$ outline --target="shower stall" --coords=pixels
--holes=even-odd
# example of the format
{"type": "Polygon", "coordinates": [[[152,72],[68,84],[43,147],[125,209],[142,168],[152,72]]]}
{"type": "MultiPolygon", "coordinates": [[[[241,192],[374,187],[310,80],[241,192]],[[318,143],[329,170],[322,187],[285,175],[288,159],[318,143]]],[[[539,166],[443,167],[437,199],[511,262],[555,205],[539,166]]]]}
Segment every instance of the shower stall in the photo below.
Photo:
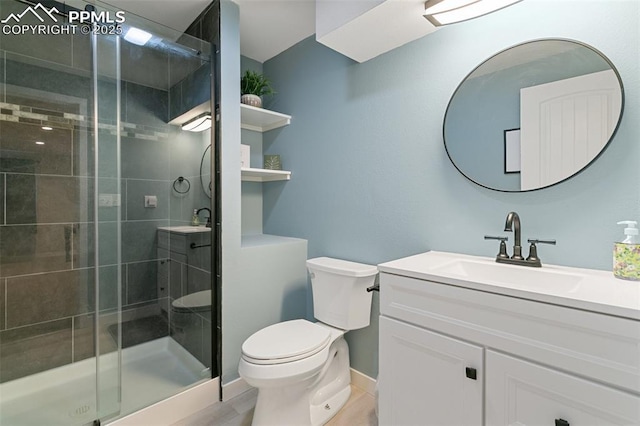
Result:
{"type": "Polygon", "coordinates": [[[213,109],[215,42],[218,11],[213,3],[188,31],[196,37],[170,29],[99,2],[0,0],[0,265],[0,425],[79,425],[107,423],[218,376],[218,298],[212,279],[212,234],[210,228],[190,226],[196,209],[203,225],[216,205],[211,188],[212,143],[216,130],[201,127],[199,132],[185,131],[182,125],[195,119],[210,123],[213,109]]]}

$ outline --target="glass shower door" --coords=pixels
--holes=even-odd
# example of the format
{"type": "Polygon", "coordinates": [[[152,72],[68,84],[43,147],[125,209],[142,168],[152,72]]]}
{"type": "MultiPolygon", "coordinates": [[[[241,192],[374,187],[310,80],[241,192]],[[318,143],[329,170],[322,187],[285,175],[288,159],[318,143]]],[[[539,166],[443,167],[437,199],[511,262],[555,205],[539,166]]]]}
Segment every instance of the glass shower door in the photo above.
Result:
{"type": "MultiPolygon", "coordinates": [[[[119,413],[120,350],[119,335],[120,298],[119,231],[120,206],[116,199],[107,209],[99,201],[100,191],[110,193],[115,200],[119,194],[118,118],[119,97],[117,37],[100,36],[96,41],[81,32],[70,32],[64,16],[40,5],[11,0],[0,0],[0,20],[11,29],[0,34],[0,201],[3,207],[0,211],[0,425],[82,425],[119,413]],[[42,25],[60,30],[55,34],[43,35],[14,28],[14,20],[23,25],[42,25]]],[[[83,10],[86,3],[75,1],[74,6],[83,10]]]]}
{"type": "Polygon", "coordinates": [[[120,173],[121,93],[120,56],[120,37],[116,35],[95,34],[91,36],[92,54],[93,107],[96,112],[93,116],[93,150],[95,190],[94,201],[95,221],[94,225],[95,275],[95,292],[96,314],[94,325],[96,364],[96,390],[97,418],[103,421],[121,415],[122,349],[122,290],[121,235],[122,201],[120,173]]]}

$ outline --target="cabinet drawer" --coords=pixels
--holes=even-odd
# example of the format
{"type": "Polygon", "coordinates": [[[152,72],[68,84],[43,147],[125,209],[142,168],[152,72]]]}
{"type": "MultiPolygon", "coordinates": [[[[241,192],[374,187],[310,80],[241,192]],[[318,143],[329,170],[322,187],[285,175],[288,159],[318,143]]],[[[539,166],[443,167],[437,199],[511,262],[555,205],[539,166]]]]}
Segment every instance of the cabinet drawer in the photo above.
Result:
{"type": "Polygon", "coordinates": [[[640,321],[616,317],[496,294],[383,273],[381,277],[380,308],[382,315],[388,316],[473,342],[481,342],[484,347],[494,348],[586,377],[592,378],[636,392],[640,392],[640,321]]]}
{"type": "Polygon", "coordinates": [[[560,424],[568,426],[593,425],[607,426],[620,425],[640,425],[640,397],[617,390],[509,356],[491,351],[486,352],[486,425],[549,425],[560,424]]]}

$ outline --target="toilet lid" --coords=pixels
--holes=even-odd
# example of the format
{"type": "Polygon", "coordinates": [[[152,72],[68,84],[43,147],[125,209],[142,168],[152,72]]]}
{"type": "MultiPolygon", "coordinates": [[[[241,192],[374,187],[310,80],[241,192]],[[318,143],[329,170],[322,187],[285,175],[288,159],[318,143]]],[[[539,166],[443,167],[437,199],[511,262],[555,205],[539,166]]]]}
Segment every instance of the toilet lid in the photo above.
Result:
{"type": "Polygon", "coordinates": [[[292,320],[269,326],[255,333],[246,340],[242,346],[243,355],[252,359],[252,362],[273,364],[287,362],[313,355],[323,349],[330,342],[331,332],[327,329],[305,320],[292,320]]]}

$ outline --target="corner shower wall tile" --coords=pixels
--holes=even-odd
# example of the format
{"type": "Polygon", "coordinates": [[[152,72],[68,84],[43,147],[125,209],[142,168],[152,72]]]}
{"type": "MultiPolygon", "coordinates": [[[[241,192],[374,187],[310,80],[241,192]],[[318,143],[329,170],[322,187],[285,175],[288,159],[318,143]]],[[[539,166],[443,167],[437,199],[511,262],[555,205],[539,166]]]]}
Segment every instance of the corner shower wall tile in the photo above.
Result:
{"type": "Polygon", "coordinates": [[[203,359],[203,341],[202,337],[204,325],[201,316],[189,312],[171,312],[170,329],[170,336],[172,337],[190,353],[198,359],[203,359]]]}
{"type": "MultiPolygon", "coordinates": [[[[199,360],[208,368],[212,368],[212,350],[213,346],[212,341],[213,341],[211,317],[207,318],[203,318],[202,341],[203,341],[202,345],[203,349],[202,352],[202,356],[199,360]]],[[[215,309],[216,304],[212,300],[212,309],[215,309]]]]}
{"type": "MultiPolygon", "coordinates": [[[[125,105],[125,121],[129,123],[134,123],[137,125],[164,126],[168,121],[168,92],[128,82],[123,84],[126,88],[125,105]]],[[[146,66],[141,68],[147,73],[151,73],[156,72],[146,66]]]]}
{"type": "MultiPolygon", "coordinates": [[[[79,269],[95,266],[95,227],[94,223],[73,224],[73,269],[79,269]]],[[[115,265],[118,263],[117,252],[119,240],[118,241],[117,222],[100,222],[98,225],[99,247],[99,257],[98,261],[100,266],[115,265]]]]}
{"type": "Polygon", "coordinates": [[[184,263],[172,260],[169,260],[169,282],[170,286],[169,290],[169,294],[172,301],[178,299],[186,294],[186,285],[182,284],[186,282],[187,272],[187,267],[184,263]]]}
{"type": "Polygon", "coordinates": [[[169,90],[169,120],[173,120],[184,112],[182,108],[182,85],[178,82],[172,86],[169,90]]]}
{"type": "Polygon", "coordinates": [[[185,37],[183,41],[191,42],[189,46],[182,52],[172,55],[169,59],[169,82],[170,88],[174,86],[196,70],[201,67],[203,61],[197,53],[202,48],[200,41],[185,37]]]}
{"type": "MultiPolygon", "coordinates": [[[[98,168],[98,174],[100,177],[117,178],[118,174],[117,167],[117,161],[112,160],[117,158],[117,154],[118,144],[116,135],[110,134],[109,132],[100,130],[98,135],[99,147],[99,158],[104,160],[99,161],[98,168]]],[[[124,143],[122,145],[124,148],[124,143]]],[[[93,150],[93,145],[91,149],[93,150]]]]}
{"type": "Polygon", "coordinates": [[[193,21],[185,31],[185,34],[189,35],[196,38],[201,39],[202,37],[202,21],[201,17],[198,17],[197,19],[193,21]]]}
{"type": "Polygon", "coordinates": [[[127,179],[126,184],[127,220],[146,220],[167,219],[169,216],[169,189],[172,184],[168,181],[138,180],[132,179],[127,179]],[[144,200],[147,195],[157,197],[157,207],[153,208],[148,208],[144,206],[144,200]]]}
{"type": "Polygon", "coordinates": [[[77,362],[95,356],[95,332],[94,315],[81,315],[73,317],[72,322],[73,326],[72,330],[73,344],[73,362],[77,362]]]}
{"type": "MultiPolygon", "coordinates": [[[[1,50],[0,51],[0,102],[5,102],[5,54],[4,50],[1,50]]],[[[0,49],[1,49],[1,41],[0,43],[0,49]]]]}
{"type": "Polygon", "coordinates": [[[182,108],[186,111],[192,108],[210,100],[211,96],[211,65],[207,62],[194,72],[190,74],[181,82],[182,88],[182,108]]]}
{"type": "MultiPolygon", "coordinates": [[[[73,132],[73,176],[94,176],[95,168],[94,132],[84,127],[80,128],[76,127],[73,132]]],[[[99,157],[98,170],[98,176],[102,178],[117,178],[118,171],[116,157],[117,159],[117,137],[115,133],[116,128],[115,124],[105,124],[99,123],[98,140],[98,153],[99,157]]]]}
{"type": "Polygon", "coordinates": [[[5,291],[6,279],[2,278],[1,280],[0,278],[0,330],[4,330],[5,328],[5,318],[6,312],[5,295],[5,291]]]}
{"type": "MultiPolygon", "coordinates": [[[[43,36],[26,32],[27,33],[17,35],[9,34],[2,34],[2,48],[9,51],[67,65],[71,65],[72,61],[71,34],[58,34],[47,38],[47,42],[43,44],[43,36]]],[[[7,16],[11,13],[19,14],[25,11],[26,5],[20,2],[12,2],[2,1],[2,8],[3,16],[7,16]]],[[[43,23],[31,14],[25,14],[20,20],[20,25],[38,25],[43,23]]],[[[44,24],[53,23],[53,21],[46,16],[44,24]]]]}
{"type": "MultiPolygon", "coordinates": [[[[163,50],[132,44],[122,39],[121,48],[121,66],[122,80],[135,83],[139,85],[160,89],[164,91],[168,91],[168,65],[168,54],[163,50]]],[[[139,123],[137,120],[132,122],[139,123]]],[[[163,119],[166,120],[166,115],[163,119]]]]}
{"type": "MultiPolygon", "coordinates": [[[[72,174],[75,176],[94,176],[94,142],[93,138],[94,132],[77,126],[72,130],[72,174]]],[[[101,139],[101,144],[103,143],[101,139]]],[[[115,149],[113,151],[115,154],[115,149]]]]}
{"type": "Polygon", "coordinates": [[[72,233],[72,225],[28,225],[6,226],[0,227],[0,274],[5,277],[71,269],[72,253],[71,245],[72,233]]]}
{"type": "Polygon", "coordinates": [[[126,304],[129,305],[156,300],[158,298],[157,287],[157,275],[158,261],[154,260],[149,262],[129,263],[127,266],[127,289],[126,304]]]}
{"type": "MultiPolygon", "coordinates": [[[[203,193],[200,185],[199,176],[188,177],[192,186],[188,193],[184,194],[179,194],[172,190],[170,197],[170,210],[171,226],[176,226],[189,225],[193,214],[193,210],[203,207],[209,207],[210,201],[203,193]]],[[[201,211],[200,216],[201,221],[206,221],[207,213],[201,211]]]]}
{"type": "Polygon", "coordinates": [[[68,271],[17,277],[7,279],[6,301],[7,305],[7,328],[13,328],[36,323],[58,319],[89,312],[94,303],[88,289],[94,285],[94,274],[92,269],[68,271]]]}
{"type": "MultiPolygon", "coordinates": [[[[92,98],[91,81],[88,75],[84,77],[72,72],[73,70],[69,68],[58,67],[58,69],[51,69],[54,65],[50,63],[44,63],[39,60],[27,57],[19,56],[7,52],[6,66],[5,73],[6,83],[10,85],[39,90],[43,92],[61,94],[78,98],[78,102],[85,101],[92,98]]],[[[90,103],[85,103],[88,107],[90,103]]]]}
{"type": "MultiPolygon", "coordinates": [[[[101,311],[115,310],[118,306],[118,297],[121,293],[124,300],[126,281],[126,267],[124,264],[120,269],[120,282],[118,282],[118,271],[119,269],[117,265],[99,267],[99,310],[101,311]],[[121,287],[123,289],[122,293],[118,292],[121,287]]],[[[121,303],[125,303],[123,299],[121,303]]]]}
{"type": "Polygon", "coordinates": [[[7,174],[6,206],[7,210],[6,219],[7,224],[59,223],[78,222],[86,222],[93,219],[93,179],[78,177],[65,177],[38,175],[23,175],[7,174]]]}
{"type": "MultiPolygon", "coordinates": [[[[209,155],[211,150],[206,149],[210,143],[210,139],[204,136],[209,132],[192,132],[182,131],[177,127],[172,126],[169,133],[169,138],[171,142],[169,146],[170,158],[170,176],[173,177],[172,182],[177,176],[192,177],[196,177],[200,175],[200,165],[205,149],[209,155]]],[[[192,182],[191,192],[199,189],[199,182],[192,182]]],[[[210,162],[206,157],[203,166],[210,166],[210,162]]]]}
{"type": "Polygon", "coordinates": [[[5,172],[46,174],[61,175],[71,175],[72,169],[72,133],[70,129],[57,127],[50,131],[42,130],[41,125],[37,125],[18,122],[2,121],[0,127],[0,142],[2,149],[0,156],[0,171],[5,172]],[[44,145],[37,145],[36,141],[44,142],[44,145]]]}
{"type": "MultiPolygon", "coordinates": [[[[156,141],[152,140],[137,139],[129,137],[122,137],[121,148],[121,169],[123,178],[161,180],[169,180],[167,164],[168,165],[170,161],[169,154],[169,140],[163,140],[156,141]]],[[[177,176],[170,180],[172,181],[177,178],[177,176]]]]}
{"type": "MultiPolygon", "coordinates": [[[[105,35],[101,35],[96,38],[97,42],[98,70],[98,76],[107,76],[115,78],[116,74],[115,69],[116,47],[116,37],[112,37],[105,35]]],[[[73,67],[77,69],[88,71],[92,71],[92,62],[91,37],[88,35],[78,33],[72,36],[73,67]]]]}
{"type": "Polygon", "coordinates": [[[218,44],[219,32],[219,6],[211,5],[205,13],[202,18],[202,30],[201,39],[211,43],[218,44]]]}
{"type": "MultiPolygon", "coordinates": [[[[5,224],[5,174],[0,174],[0,226],[5,224]]],[[[0,142],[0,152],[2,147],[0,142]]]]}
{"type": "Polygon", "coordinates": [[[156,246],[156,232],[158,227],[164,227],[168,226],[168,220],[160,220],[156,221],[148,221],[122,222],[122,262],[126,263],[153,260],[157,259],[156,246]]]}
{"type": "Polygon", "coordinates": [[[98,178],[98,196],[105,195],[114,196],[120,195],[120,206],[115,205],[109,206],[98,206],[98,221],[103,222],[114,222],[118,220],[118,214],[120,211],[121,220],[126,220],[126,208],[127,204],[126,195],[126,181],[113,178],[98,178]]]}
{"type": "Polygon", "coordinates": [[[200,291],[207,290],[211,290],[211,274],[207,272],[200,269],[189,266],[187,266],[187,289],[186,293],[189,294],[200,291]]]}
{"type": "MultiPolygon", "coordinates": [[[[87,99],[61,95],[57,93],[50,95],[52,92],[32,90],[30,87],[23,87],[11,86],[6,95],[5,103],[22,106],[17,110],[40,114],[49,115],[48,120],[58,124],[53,127],[71,128],[71,121],[64,117],[64,114],[70,114],[86,116],[89,103],[87,99]]],[[[33,62],[37,68],[36,69],[46,70],[46,63],[29,58],[29,61],[33,62]]],[[[57,72],[53,70],[47,69],[51,72],[57,72]]],[[[84,77],[77,77],[81,79],[84,77]]]]}
{"type": "Polygon", "coordinates": [[[70,363],[72,359],[72,322],[70,318],[43,323],[0,332],[0,383],[16,379],[70,363]]]}
{"type": "MultiPolygon", "coordinates": [[[[117,106],[118,86],[115,80],[105,77],[99,77],[97,86],[98,94],[98,117],[100,122],[106,122],[108,121],[115,122],[117,117],[117,106]]],[[[123,81],[120,86],[120,91],[124,93],[125,82],[123,81]]],[[[121,118],[124,119],[124,108],[121,108],[121,118]]]]}

